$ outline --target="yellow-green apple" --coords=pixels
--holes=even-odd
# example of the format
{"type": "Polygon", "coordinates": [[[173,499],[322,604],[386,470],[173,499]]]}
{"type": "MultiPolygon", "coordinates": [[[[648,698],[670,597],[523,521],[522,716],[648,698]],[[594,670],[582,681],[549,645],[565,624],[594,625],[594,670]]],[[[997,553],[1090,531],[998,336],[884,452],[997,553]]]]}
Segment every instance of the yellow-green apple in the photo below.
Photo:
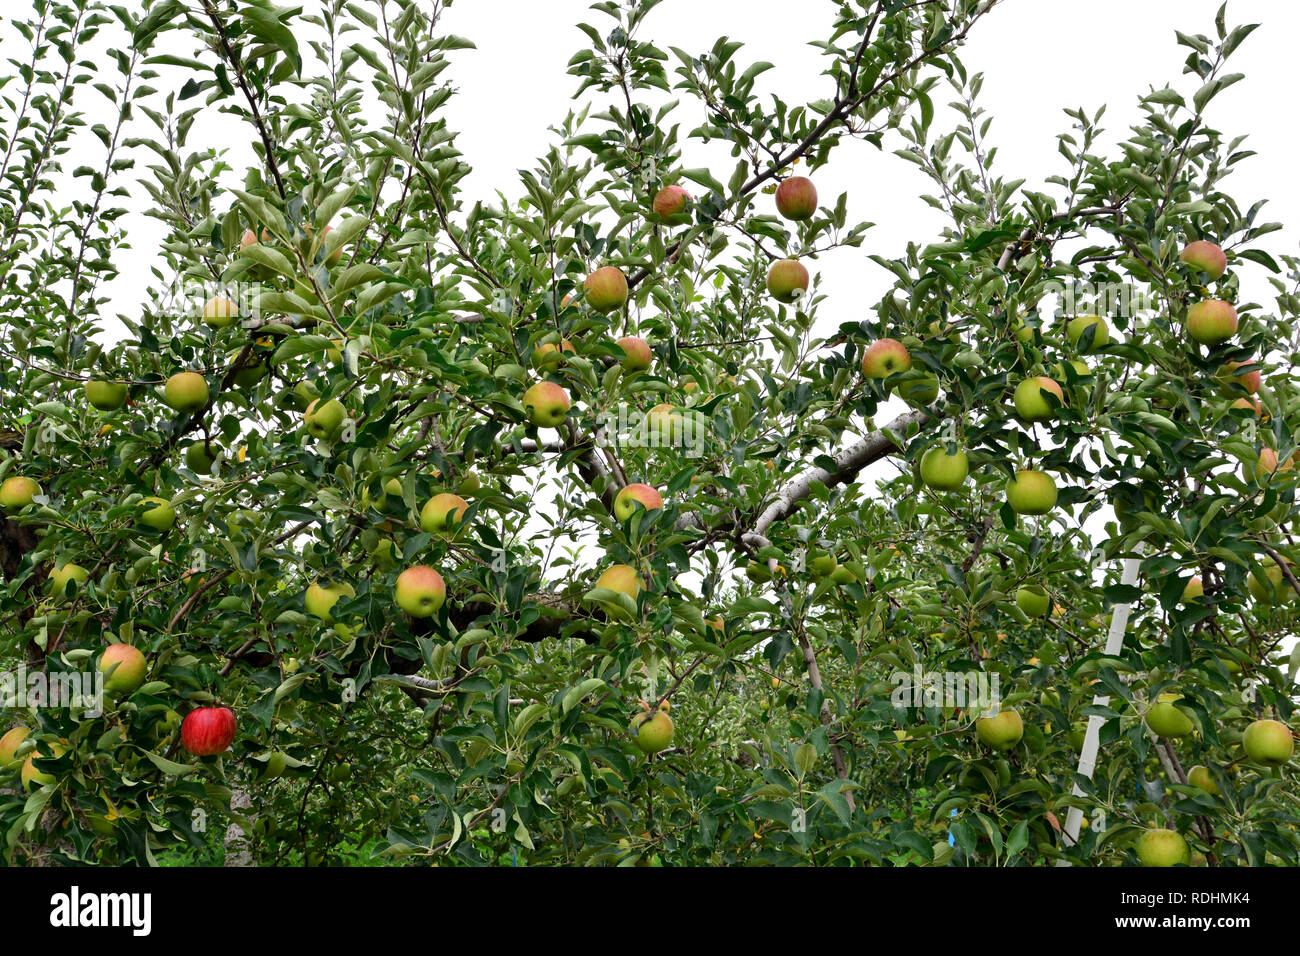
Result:
{"type": "MultiPolygon", "coordinates": [[[[1089,366],[1082,360],[1075,359],[1069,361],[1068,364],[1073,370],[1076,377],[1081,378],[1089,377],[1093,374],[1089,366]]],[[[1054,367],[1053,371],[1057,379],[1064,380],[1068,380],[1065,363],[1058,363],[1054,367]]]]}
{"type": "Polygon", "coordinates": [[[861,370],[865,376],[875,379],[881,379],[910,370],[912,364],[910,354],[905,346],[894,338],[883,338],[876,341],[865,350],[861,362],[861,370]]]}
{"type": "Polygon", "coordinates": [[[466,500],[455,494],[443,492],[431,497],[423,507],[420,514],[420,524],[423,531],[430,533],[445,533],[460,525],[469,506],[466,500]]]}
{"type": "Polygon", "coordinates": [[[204,407],[209,401],[209,389],[204,377],[197,372],[185,371],[171,376],[164,385],[163,401],[171,408],[181,413],[193,413],[204,407]]]}
{"type": "Polygon", "coordinates": [[[237,721],[233,710],[227,707],[215,706],[197,708],[186,715],[181,725],[181,743],[194,756],[209,756],[226,752],[233,742],[237,731],[237,721]]]}
{"type": "Polygon", "coordinates": [[[8,511],[17,511],[33,503],[34,498],[42,493],[40,486],[34,479],[23,476],[10,476],[0,486],[0,506],[8,511]]]}
{"type": "Polygon", "coordinates": [[[1294,596],[1294,590],[1286,579],[1283,571],[1272,558],[1268,558],[1260,563],[1260,570],[1251,572],[1247,582],[1249,592],[1256,601],[1270,605],[1291,600],[1294,596]],[[1263,578],[1258,572],[1263,571],[1263,578]]]}
{"type": "Polygon", "coordinates": [[[64,755],[67,749],[65,745],[59,742],[50,742],[38,745],[38,750],[31,752],[21,766],[20,775],[23,788],[28,792],[32,792],[42,786],[55,783],[56,779],[53,774],[39,769],[34,765],[34,759],[48,760],[55,759],[64,755]]]}
{"type": "Polygon", "coordinates": [[[1190,853],[1188,845],[1180,834],[1172,830],[1161,828],[1150,828],[1145,831],[1136,843],[1136,853],[1141,866],[1157,868],[1170,867],[1190,863],[1190,853]]]}
{"type": "Polygon", "coordinates": [[[653,357],[649,345],[641,338],[634,336],[626,336],[619,339],[616,344],[626,353],[621,363],[624,370],[630,372],[642,371],[650,368],[653,357]]]}
{"type": "MultiPolygon", "coordinates": [[[[625,564],[614,564],[604,571],[597,580],[595,587],[599,589],[608,589],[628,596],[635,606],[641,589],[640,577],[635,569],[625,564]]],[[[626,613],[621,608],[611,604],[605,604],[611,616],[617,618],[626,618],[626,613]]]]}
{"type": "Polygon", "coordinates": [[[684,420],[683,416],[675,412],[672,406],[666,403],[662,403],[651,408],[645,419],[645,428],[648,436],[656,436],[660,447],[669,446],[674,440],[674,435],[680,435],[684,429],[684,420]]]}
{"type": "Polygon", "coordinates": [[[652,203],[653,212],[660,221],[672,224],[679,224],[690,219],[685,210],[693,197],[682,187],[678,185],[669,185],[658,191],[654,197],[652,203]]]}
{"type": "Polygon", "coordinates": [[[128,392],[127,384],[101,380],[90,380],[84,384],[84,393],[89,404],[100,411],[113,411],[122,407],[126,400],[128,392]]]}
{"type": "Polygon", "coordinates": [[[235,323],[239,315],[239,307],[235,302],[223,296],[214,296],[205,303],[202,314],[202,319],[205,324],[218,329],[225,328],[235,323]]]}
{"type": "Polygon", "coordinates": [[[409,615],[416,618],[428,617],[436,613],[443,605],[446,595],[445,583],[437,570],[425,565],[417,565],[406,569],[398,576],[395,586],[395,600],[399,607],[409,615]]]}
{"type": "Polygon", "coordinates": [[[939,384],[937,376],[931,373],[922,373],[919,377],[902,380],[896,388],[896,394],[902,399],[910,404],[923,408],[929,406],[937,399],[939,392],[939,384]]]}
{"type": "Polygon", "coordinates": [[[1058,497],[1057,487],[1051,476],[1043,472],[1035,470],[1021,470],[1006,484],[1006,495],[1008,503],[1016,513],[1024,515],[1045,515],[1055,507],[1058,497]]]}
{"type": "Polygon", "coordinates": [[[215,461],[215,456],[210,453],[206,442],[198,441],[188,446],[185,453],[185,465],[197,474],[204,475],[210,475],[215,461]]]}
{"type": "Polygon", "coordinates": [[[1145,714],[1145,723],[1156,736],[1164,738],[1179,738],[1192,733],[1195,728],[1191,718],[1176,705],[1177,695],[1162,694],[1159,700],[1145,714]]]}
{"type": "Polygon", "coordinates": [[[621,522],[626,522],[634,513],[638,504],[644,507],[647,511],[663,507],[663,500],[659,492],[652,486],[640,483],[632,483],[620,490],[614,501],[614,512],[617,519],[621,522]]]}
{"type": "Polygon", "coordinates": [[[1023,720],[1014,708],[1003,708],[994,716],[977,718],[976,723],[977,738],[984,744],[995,750],[1006,750],[1015,746],[1022,738],[1024,731],[1023,720]]]}
{"type": "Polygon", "coordinates": [[[166,532],[172,528],[176,519],[176,513],[170,502],[162,498],[150,496],[143,498],[139,504],[145,508],[138,513],[138,521],[145,526],[159,532],[166,532]]]}
{"type": "Polygon", "coordinates": [[[67,585],[70,581],[75,582],[79,587],[85,583],[90,573],[84,568],[72,562],[68,562],[49,573],[49,580],[52,596],[57,599],[63,597],[67,585]]]}
{"type": "Polygon", "coordinates": [[[9,772],[19,771],[24,759],[15,756],[16,752],[29,735],[29,729],[16,725],[0,737],[0,769],[9,772]]]}
{"type": "Polygon", "coordinates": [[[1055,417],[1057,411],[1046,397],[1047,392],[1053,395],[1064,404],[1064,393],[1060,386],[1054,379],[1044,376],[1036,376],[1024,380],[1016,387],[1014,395],[1014,404],[1018,416],[1025,422],[1047,421],[1055,417]]]}
{"type": "Polygon", "coordinates": [[[608,266],[597,269],[584,280],[585,299],[592,309],[601,313],[609,313],[623,306],[628,296],[628,288],[626,277],[617,267],[608,266]]]}
{"type": "Polygon", "coordinates": [[[1221,369],[1217,376],[1222,380],[1238,385],[1248,393],[1253,394],[1258,391],[1262,383],[1261,371],[1257,368],[1250,371],[1238,374],[1236,369],[1258,364],[1254,359],[1246,362],[1234,361],[1229,361],[1221,369]]]}
{"type": "Polygon", "coordinates": [[[821,578],[832,576],[839,566],[836,557],[829,552],[821,551],[812,553],[808,558],[807,567],[814,577],[821,578]]]}
{"type": "Polygon", "coordinates": [[[314,438],[325,440],[333,440],[340,432],[346,413],[343,405],[334,398],[322,403],[317,399],[312,401],[304,412],[304,423],[307,431],[314,438]]]}
{"type": "Polygon", "coordinates": [[[323,585],[318,582],[314,582],[307,588],[304,598],[305,611],[327,623],[333,623],[332,609],[341,597],[355,597],[355,589],[349,582],[342,582],[323,585]]]}
{"type": "Polygon", "coordinates": [[[651,755],[666,749],[671,745],[674,734],[674,723],[665,709],[659,708],[652,715],[647,708],[634,715],[629,727],[635,734],[636,745],[644,754],[651,755]]]}
{"type": "Polygon", "coordinates": [[[1203,765],[1198,765],[1191,768],[1187,775],[1189,784],[1213,796],[1218,796],[1221,792],[1219,787],[1209,768],[1203,765]]]}
{"type": "Polygon", "coordinates": [[[775,199],[778,213],[788,220],[799,221],[810,219],[816,213],[818,202],[817,190],[811,180],[807,177],[795,176],[784,180],[776,190],[775,199]]]}
{"type": "Polygon", "coordinates": [[[969,474],[969,461],[966,452],[960,449],[950,456],[944,443],[928,449],[923,455],[920,462],[920,474],[923,482],[930,489],[940,491],[952,491],[961,487],[969,474]]]}
{"type": "Polygon", "coordinates": [[[1226,269],[1226,256],[1220,246],[1207,240],[1197,240],[1188,244],[1181,252],[1179,256],[1180,260],[1200,271],[1205,273],[1209,280],[1216,280],[1221,277],[1226,269]]]}
{"type": "Polygon", "coordinates": [[[1015,599],[1017,605],[1028,617],[1035,618],[1047,615],[1051,607],[1051,600],[1045,589],[1035,584],[1021,586],[1016,592],[1015,599]]]}
{"type": "Polygon", "coordinates": [[[1072,347],[1078,348],[1085,354],[1096,351],[1106,346],[1110,340],[1110,332],[1107,323],[1101,316],[1084,316],[1074,317],[1066,325],[1067,336],[1072,347]],[[1091,342],[1087,342],[1085,338],[1088,329],[1093,329],[1091,342]],[[1086,343],[1080,348],[1080,342],[1086,343]]]}
{"type": "Polygon", "coordinates": [[[1204,585],[1201,576],[1194,576],[1189,579],[1184,588],[1181,600],[1185,604],[1196,602],[1204,595],[1204,585]]]}
{"type": "Polygon", "coordinates": [[[1269,719],[1256,720],[1247,727],[1242,739],[1243,748],[1250,759],[1255,762],[1270,767],[1278,767],[1288,763],[1294,751],[1294,739],[1289,727],[1280,721],[1269,719]]]}
{"type": "Polygon", "coordinates": [[[143,684],[146,671],[146,661],[142,652],[134,646],[123,643],[112,643],[102,653],[98,668],[105,676],[104,687],[108,692],[128,694],[132,693],[143,684]]]}
{"type": "Polygon", "coordinates": [[[1023,343],[1028,343],[1032,341],[1037,327],[1026,324],[1024,314],[1017,314],[1014,322],[1013,329],[1016,339],[1023,343]]]}
{"type": "Polygon", "coordinates": [[[523,404],[528,420],[533,424],[540,427],[558,427],[565,419],[570,406],[570,398],[563,388],[554,382],[543,381],[534,384],[523,395],[523,404]]]}
{"type": "Polygon", "coordinates": [[[808,271],[799,261],[792,259],[784,259],[776,262],[770,267],[766,282],[767,290],[774,298],[783,303],[793,303],[803,296],[807,291],[810,279],[808,271]]]}
{"type": "Polygon", "coordinates": [[[1212,299],[1196,303],[1188,309],[1186,321],[1188,334],[1193,341],[1205,345],[1215,345],[1227,341],[1238,331],[1238,316],[1232,304],[1222,300],[1212,299]]]}
{"type": "Polygon", "coordinates": [[[566,353],[575,355],[576,349],[568,339],[563,339],[560,343],[544,342],[538,345],[534,350],[531,357],[531,365],[540,371],[555,371],[561,364],[566,353]]]}

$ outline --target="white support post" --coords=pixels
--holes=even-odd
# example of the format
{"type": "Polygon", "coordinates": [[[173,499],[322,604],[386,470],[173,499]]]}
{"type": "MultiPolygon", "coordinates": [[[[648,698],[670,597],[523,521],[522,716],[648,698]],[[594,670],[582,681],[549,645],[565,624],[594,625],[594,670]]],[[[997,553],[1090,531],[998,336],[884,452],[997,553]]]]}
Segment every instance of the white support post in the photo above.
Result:
{"type": "MultiPolygon", "coordinates": [[[[1091,779],[1094,772],[1099,745],[1099,735],[1104,719],[1096,715],[1090,716],[1077,770],[1078,774],[1091,779]]],[[[1132,605],[1125,603],[1114,606],[1104,654],[1111,657],[1120,655],[1132,605]]],[[[1082,808],[1072,807],[1068,813],[1064,833],[1067,845],[1076,845],[1083,817],[1082,808]]],[[[1137,583],[1140,564],[1139,557],[1126,558],[1120,583],[1131,586],[1137,583]]],[[[1095,695],[1092,703],[1096,706],[1107,706],[1110,700],[1109,695],[1095,695]]],[[[1075,796],[1083,796],[1083,790],[1076,784],[1073,791],[1075,796]]],[[[1058,866],[1071,866],[1067,859],[1058,860],[1058,866]]]]}

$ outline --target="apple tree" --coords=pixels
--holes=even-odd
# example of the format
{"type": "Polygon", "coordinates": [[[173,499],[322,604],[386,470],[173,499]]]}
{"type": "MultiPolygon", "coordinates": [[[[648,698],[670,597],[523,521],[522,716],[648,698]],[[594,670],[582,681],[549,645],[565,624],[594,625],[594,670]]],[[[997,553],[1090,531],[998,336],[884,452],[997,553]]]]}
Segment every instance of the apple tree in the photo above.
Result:
{"type": "Polygon", "coordinates": [[[14,25],[0,158],[0,561],[6,708],[0,824],[6,858],[16,863],[401,863],[946,865],[1300,862],[1293,752],[1297,422],[1297,259],[1268,249],[1261,197],[1234,198],[1227,179],[1250,156],[1214,97],[1242,77],[1228,64],[1254,25],[1176,35],[1188,52],[1183,75],[1141,97],[1142,118],[1115,150],[1102,150],[1101,115],[1069,110],[1059,168],[1031,175],[998,167],[993,127],[959,52],[968,35],[1015,13],[991,0],[846,0],[823,12],[824,99],[787,103],[734,39],[692,52],[657,39],[656,0],[595,3],[569,66],[578,105],[555,121],[553,143],[496,196],[474,196],[445,109],[470,42],[443,29],[443,0],[329,0],[286,9],[262,0],[39,0],[14,25]],[[817,175],[865,149],[928,175],[946,228],[897,250],[875,248],[848,195],[818,195],[817,175]],[[846,266],[890,281],[880,300],[847,308],[821,289],[821,269],[846,266]],[[255,159],[247,167],[201,136],[215,118],[242,131],[255,159]],[[99,674],[100,706],[57,699],[57,690],[99,674]],[[126,228],[139,209],[165,230],[147,249],[126,228]],[[1271,301],[1250,302],[1242,282],[1273,289],[1271,301]]]}

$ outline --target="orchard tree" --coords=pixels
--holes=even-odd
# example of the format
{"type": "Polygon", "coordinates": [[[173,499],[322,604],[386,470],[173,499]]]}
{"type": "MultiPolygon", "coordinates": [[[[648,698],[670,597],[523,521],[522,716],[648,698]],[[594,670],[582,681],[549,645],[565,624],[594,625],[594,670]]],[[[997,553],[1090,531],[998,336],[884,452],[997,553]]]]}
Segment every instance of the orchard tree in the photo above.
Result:
{"type": "Polygon", "coordinates": [[[441,0],[327,0],[289,9],[263,0],[35,0],[11,47],[0,158],[0,476],[3,662],[8,672],[0,835],[13,863],[296,862],[924,865],[1300,863],[1292,745],[1296,548],[1297,260],[1266,249],[1261,199],[1230,196],[1226,179],[1249,156],[1214,97],[1242,77],[1227,64],[1254,27],[1217,20],[1208,34],[1176,34],[1188,53],[1182,77],[1141,97],[1141,120],[1109,155],[1100,148],[1100,116],[1073,110],[1041,193],[997,166],[990,119],[959,53],[969,34],[1015,13],[991,0],[849,0],[823,5],[824,98],[787,103],[733,39],[693,52],[650,39],[655,0],[596,3],[569,66],[580,108],[557,120],[551,147],[490,202],[461,188],[469,169],[444,118],[457,53],[473,44],[444,30],[441,0]],[[890,256],[847,216],[849,197],[817,193],[818,173],[866,147],[925,172],[947,226],[890,256]],[[830,260],[892,277],[888,293],[838,324],[818,277],[830,260]],[[240,127],[256,154],[248,169],[190,134],[216,113],[240,127]],[[157,249],[130,241],[127,210],[142,206],[167,232],[157,249]],[[100,706],[53,699],[82,675],[102,676],[100,706]],[[148,287],[124,289],[120,269],[148,262],[148,287]],[[1243,276],[1277,290],[1270,303],[1244,300],[1243,276]],[[726,163],[685,167],[703,140],[726,163]]]}

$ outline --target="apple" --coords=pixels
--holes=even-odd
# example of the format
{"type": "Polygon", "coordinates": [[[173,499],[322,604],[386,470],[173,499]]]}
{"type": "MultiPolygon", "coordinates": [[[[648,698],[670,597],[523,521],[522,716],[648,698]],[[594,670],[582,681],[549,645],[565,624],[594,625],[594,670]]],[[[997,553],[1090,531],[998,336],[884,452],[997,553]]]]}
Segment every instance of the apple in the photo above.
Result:
{"type": "Polygon", "coordinates": [[[1282,570],[1271,557],[1259,563],[1264,576],[1261,578],[1258,571],[1252,571],[1247,582],[1249,592],[1257,602],[1270,605],[1290,601],[1294,596],[1294,590],[1286,579],[1282,570]]]}
{"type": "Polygon", "coordinates": [[[257,243],[258,239],[256,233],[251,229],[246,229],[240,241],[240,245],[241,249],[246,248],[257,243]]]}
{"type": "Polygon", "coordinates": [[[635,569],[625,564],[614,564],[603,572],[598,578],[595,587],[611,590],[627,595],[635,605],[641,588],[640,577],[635,569]]]}
{"type": "Polygon", "coordinates": [[[647,511],[664,507],[661,494],[652,486],[639,483],[632,483],[621,489],[615,498],[613,509],[618,522],[625,522],[629,520],[636,510],[637,503],[642,505],[647,511]]]}
{"type": "Polygon", "coordinates": [[[928,407],[937,399],[939,392],[939,384],[937,376],[931,373],[923,373],[919,377],[905,380],[899,383],[896,390],[898,396],[912,405],[923,408],[928,407]]]}
{"type": "Polygon", "coordinates": [[[219,329],[225,328],[235,323],[239,316],[239,308],[237,304],[228,298],[221,296],[214,296],[207,301],[203,307],[202,318],[204,323],[214,328],[219,329]]]}
{"type": "Polygon", "coordinates": [[[187,467],[198,475],[211,475],[215,461],[215,456],[210,453],[206,442],[200,441],[189,445],[185,452],[184,459],[187,467]]]}
{"type": "Polygon", "coordinates": [[[558,427],[565,419],[570,408],[570,398],[562,387],[555,383],[546,381],[533,384],[524,394],[523,401],[525,412],[530,422],[539,427],[558,427]]]}
{"type": "Polygon", "coordinates": [[[1257,418],[1265,419],[1269,418],[1264,407],[1258,399],[1253,397],[1240,397],[1233,402],[1230,407],[1232,409],[1245,409],[1253,412],[1257,418]]]}
{"type": "Polygon", "coordinates": [[[104,689],[112,693],[131,694],[143,684],[146,671],[146,660],[142,652],[135,647],[124,643],[112,643],[102,653],[98,669],[105,676],[104,689]]]}
{"type": "Polygon", "coordinates": [[[948,455],[945,445],[941,444],[928,449],[923,455],[920,462],[920,474],[923,482],[928,488],[938,491],[952,491],[962,487],[969,473],[969,463],[967,454],[959,448],[954,454],[948,455]]]}
{"type": "Polygon", "coordinates": [[[304,380],[295,384],[293,388],[284,394],[290,403],[299,410],[305,410],[313,401],[319,397],[319,392],[316,386],[311,382],[304,380]]]}
{"type": "MultiPolygon", "coordinates": [[[[1081,360],[1075,359],[1068,363],[1078,378],[1085,378],[1089,377],[1093,374],[1089,366],[1081,360]]],[[[1065,363],[1058,363],[1053,370],[1055,377],[1061,380],[1068,380],[1065,363]]]]}
{"type": "Polygon", "coordinates": [[[807,563],[808,570],[817,578],[831,577],[839,566],[836,556],[828,552],[817,552],[810,556],[807,563]]]}
{"type": "Polygon", "coordinates": [[[1056,410],[1044,395],[1051,392],[1063,404],[1064,394],[1060,386],[1054,379],[1044,376],[1036,376],[1024,380],[1015,388],[1014,403],[1017,414],[1024,421],[1029,423],[1050,420],[1056,416],[1056,410]]]}
{"type": "Polygon", "coordinates": [[[1042,617],[1048,614],[1051,608],[1051,600],[1045,589],[1038,585],[1031,584],[1020,587],[1016,592],[1015,601],[1018,607],[1030,618],[1042,617]]]}
{"type": "Polygon", "coordinates": [[[17,511],[33,503],[35,497],[41,494],[40,485],[33,479],[22,476],[11,476],[0,483],[0,506],[8,511],[17,511]]]}
{"type": "Polygon", "coordinates": [[[343,405],[337,400],[331,399],[322,404],[317,398],[309,404],[303,415],[304,423],[309,434],[314,438],[322,440],[332,440],[339,435],[346,413],[343,405]]]}
{"type": "Polygon", "coordinates": [[[65,592],[66,587],[69,581],[74,581],[79,587],[85,583],[90,573],[84,568],[72,562],[69,562],[50,572],[49,579],[52,595],[57,599],[61,599],[65,592]]]}
{"type": "MultiPolygon", "coordinates": [[[[331,267],[338,265],[342,257],[342,250],[341,246],[326,256],[324,260],[326,266],[331,267]]],[[[333,231],[334,226],[327,224],[322,231],[321,236],[322,250],[324,247],[325,240],[329,233],[333,231]]],[[[306,233],[310,238],[313,234],[314,230],[312,225],[308,224],[305,229],[306,233]]]]}
{"type": "Polygon", "coordinates": [[[1227,341],[1238,331],[1238,316],[1233,306],[1224,300],[1211,299],[1199,302],[1191,306],[1187,312],[1186,322],[1188,334],[1193,341],[1205,345],[1215,345],[1227,341]]]}
{"type": "Polygon", "coordinates": [[[437,570],[425,565],[416,565],[406,569],[398,576],[395,586],[395,601],[400,608],[412,617],[419,618],[429,617],[437,612],[443,605],[446,595],[445,583],[437,570]]]}
{"type": "Polygon", "coordinates": [[[161,533],[170,530],[174,525],[176,518],[176,513],[170,502],[162,498],[150,496],[143,498],[140,504],[150,506],[138,513],[138,521],[145,526],[161,533]]]}
{"type": "Polygon", "coordinates": [[[1294,753],[1294,739],[1289,727],[1280,721],[1269,719],[1255,720],[1247,728],[1242,739],[1243,748],[1250,760],[1268,767],[1278,767],[1287,763],[1294,753]]]}
{"type": "Polygon", "coordinates": [[[609,313],[623,306],[628,296],[628,287],[625,275],[617,267],[607,266],[598,269],[586,277],[584,284],[585,299],[594,311],[604,314],[609,313]]]}
{"type": "Polygon", "coordinates": [[[1221,791],[1210,770],[1205,765],[1198,765],[1191,768],[1187,775],[1189,784],[1213,796],[1219,796],[1221,791]]]}
{"type": "Polygon", "coordinates": [[[1169,867],[1190,863],[1190,852],[1187,844],[1181,835],[1172,830],[1161,828],[1152,828],[1145,831],[1136,843],[1136,852],[1140,864],[1145,867],[1169,867]]]}
{"type": "Polygon", "coordinates": [[[816,213],[818,202],[817,190],[811,180],[806,177],[795,176],[787,179],[778,186],[775,195],[777,209],[780,215],[788,220],[801,221],[810,219],[816,213]]]}
{"type": "Polygon", "coordinates": [[[1220,246],[1207,240],[1197,240],[1188,244],[1180,253],[1179,259],[1196,269],[1205,273],[1208,280],[1218,280],[1226,270],[1226,256],[1220,246]]]}
{"type": "Polygon", "coordinates": [[[230,708],[218,706],[197,708],[185,716],[181,728],[181,743],[194,756],[208,756],[222,753],[229,749],[234,740],[237,730],[236,716],[230,708]]]}
{"type": "Polygon", "coordinates": [[[689,221],[689,217],[686,213],[687,206],[693,197],[683,187],[676,185],[669,185],[658,191],[654,197],[652,203],[653,212],[660,221],[672,224],[680,224],[684,221],[689,221]]]}
{"type": "Polygon", "coordinates": [[[774,263],[769,270],[766,282],[768,292],[780,302],[788,304],[795,302],[807,292],[810,279],[808,271],[801,263],[793,259],[782,259],[774,263]]]}
{"type": "Polygon", "coordinates": [[[122,407],[126,400],[128,392],[127,384],[100,380],[88,380],[84,386],[84,393],[89,404],[100,411],[113,411],[122,407]]]}
{"type": "Polygon", "coordinates": [[[422,530],[429,533],[445,533],[459,527],[469,506],[467,501],[456,494],[440,493],[429,499],[421,510],[420,523],[422,530]]]}
{"type": "Polygon", "coordinates": [[[1022,719],[1014,708],[1000,709],[995,716],[977,718],[976,723],[977,738],[984,744],[995,750],[1008,750],[1015,746],[1023,737],[1024,727],[1022,719]]]}
{"type": "Polygon", "coordinates": [[[333,623],[332,609],[339,599],[346,596],[350,598],[355,596],[355,589],[349,582],[340,582],[328,585],[322,585],[318,582],[314,582],[307,588],[304,598],[305,611],[327,623],[333,623]]]}
{"type": "Polygon", "coordinates": [[[649,369],[652,363],[653,357],[650,347],[643,339],[635,336],[626,336],[619,339],[616,344],[624,351],[625,356],[621,363],[624,370],[630,372],[643,371],[649,369]]]}
{"type": "Polygon", "coordinates": [[[180,413],[193,413],[205,407],[209,400],[209,389],[204,377],[197,372],[187,371],[172,375],[165,383],[163,398],[165,404],[180,413]]]}
{"type": "Polygon", "coordinates": [[[1080,316],[1070,320],[1067,324],[1067,337],[1072,347],[1079,348],[1087,330],[1091,328],[1095,330],[1092,334],[1091,342],[1080,349],[1084,354],[1092,353],[1106,346],[1110,340],[1110,333],[1107,323],[1101,316],[1080,316]]]}
{"type": "Polygon", "coordinates": [[[666,403],[661,403],[651,408],[647,414],[644,425],[647,436],[655,436],[659,447],[668,447],[674,442],[675,436],[680,437],[684,435],[685,421],[684,417],[673,410],[673,406],[666,403]]]}
{"type": "Polygon", "coordinates": [[[1183,604],[1188,604],[1199,601],[1204,594],[1204,585],[1201,576],[1194,576],[1189,579],[1184,588],[1181,600],[1183,604]]]}
{"type": "Polygon", "coordinates": [[[1034,470],[1021,470],[1006,484],[1006,495],[1008,503],[1016,513],[1024,515],[1045,515],[1055,507],[1058,496],[1057,487],[1051,476],[1043,472],[1034,470]]]}
{"type": "Polygon", "coordinates": [[[29,729],[16,725],[0,737],[0,769],[9,772],[19,771],[24,761],[22,758],[15,757],[16,752],[29,735],[29,729]]]}
{"type": "Polygon", "coordinates": [[[49,749],[50,753],[41,753],[39,749],[29,754],[21,765],[20,774],[22,786],[26,791],[31,792],[42,786],[55,783],[56,779],[54,775],[36,768],[34,764],[35,759],[49,760],[58,758],[64,755],[67,750],[66,746],[58,742],[44,744],[49,749]]]}
{"type": "Polygon", "coordinates": [[[462,494],[473,494],[481,490],[482,484],[480,477],[475,471],[467,471],[461,478],[457,485],[457,491],[462,494]]]}
{"type": "Polygon", "coordinates": [[[1026,324],[1024,314],[1017,314],[1015,318],[1013,329],[1016,339],[1023,343],[1030,343],[1033,339],[1037,327],[1026,324]]]}
{"type": "Polygon", "coordinates": [[[283,775],[287,767],[286,756],[282,753],[277,751],[271,753],[268,757],[265,763],[264,770],[262,775],[263,779],[276,779],[283,775]]]}
{"type": "Polygon", "coordinates": [[[1262,377],[1259,368],[1240,374],[1236,374],[1236,370],[1250,365],[1259,364],[1254,360],[1244,362],[1232,361],[1225,364],[1221,369],[1218,375],[1220,379],[1236,384],[1250,394],[1255,394],[1259,389],[1262,383],[1262,377]]]}
{"type": "Polygon", "coordinates": [[[894,374],[906,372],[911,368],[911,357],[905,346],[897,340],[890,338],[883,338],[878,340],[865,350],[861,362],[861,369],[864,375],[873,379],[884,379],[894,374]]]}
{"type": "Polygon", "coordinates": [[[671,745],[675,729],[671,717],[662,708],[652,714],[647,710],[634,715],[629,727],[636,735],[635,744],[645,755],[652,755],[666,749],[671,745]]]}
{"type": "Polygon", "coordinates": [[[1156,736],[1163,738],[1179,738],[1192,733],[1195,728],[1191,718],[1177,706],[1173,700],[1164,699],[1170,695],[1161,695],[1161,699],[1150,708],[1145,715],[1146,724],[1156,736]]]}
{"type": "Polygon", "coordinates": [[[544,342],[538,345],[534,350],[531,357],[531,365],[540,371],[555,371],[562,364],[564,353],[575,354],[576,350],[568,339],[564,339],[558,344],[551,342],[544,342]]]}

